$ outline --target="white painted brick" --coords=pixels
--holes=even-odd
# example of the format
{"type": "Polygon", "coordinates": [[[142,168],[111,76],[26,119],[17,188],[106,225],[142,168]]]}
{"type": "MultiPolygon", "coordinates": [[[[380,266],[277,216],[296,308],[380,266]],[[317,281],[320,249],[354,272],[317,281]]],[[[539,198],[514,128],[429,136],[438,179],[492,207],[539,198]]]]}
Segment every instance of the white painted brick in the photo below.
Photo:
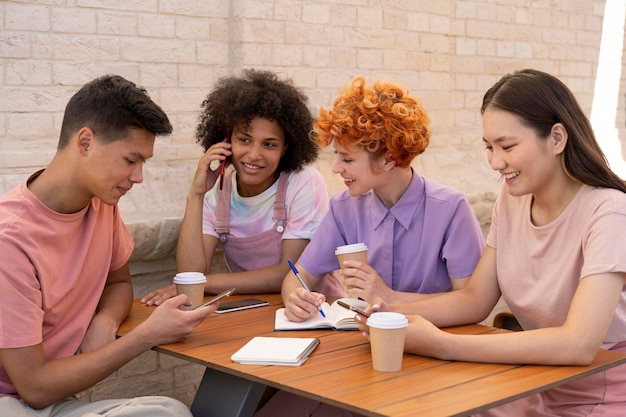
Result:
{"type": "Polygon", "coordinates": [[[451,30],[451,22],[449,16],[433,15],[429,17],[429,31],[432,33],[448,35],[451,30]]]}
{"type": "Polygon", "coordinates": [[[176,37],[184,39],[207,40],[211,39],[216,40],[227,40],[229,33],[227,22],[223,20],[213,19],[178,16],[175,23],[176,33],[175,32],[176,37]],[[222,31],[225,37],[212,38],[212,33],[219,35],[222,31]],[[220,30],[212,30],[217,27],[220,30]]]}
{"type": "Polygon", "coordinates": [[[128,12],[112,11],[99,11],[97,18],[97,23],[98,33],[105,34],[124,35],[128,36],[137,34],[137,14],[128,12]]]}
{"type": "Polygon", "coordinates": [[[50,29],[50,7],[28,4],[7,3],[5,7],[5,27],[10,30],[17,29],[17,30],[36,31],[45,31],[50,29]]]}
{"type": "Polygon", "coordinates": [[[469,39],[456,39],[455,51],[457,55],[475,55],[477,51],[477,41],[474,39],[469,39]]]}
{"type": "Polygon", "coordinates": [[[278,46],[274,46],[272,49],[272,64],[279,66],[287,66],[291,65],[302,66],[303,64],[303,50],[302,46],[298,45],[293,46],[291,45],[282,45],[278,46]]]}
{"type": "Polygon", "coordinates": [[[70,96],[71,89],[45,87],[29,88],[19,88],[11,86],[0,88],[0,97],[3,97],[0,101],[0,111],[9,113],[30,112],[54,111],[64,108],[66,103],[70,96]]]}
{"type": "Polygon", "coordinates": [[[222,0],[168,0],[168,1],[159,1],[159,11],[163,13],[192,16],[201,16],[214,18],[217,17],[228,17],[230,12],[230,2],[222,0]]]}
{"type": "Polygon", "coordinates": [[[349,26],[347,27],[355,26],[357,21],[357,8],[351,6],[331,5],[330,24],[334,26],[349,26]]]}
{"type": "Polygon", "coordinates": [[[201,41],[196,43],[197,63],[201,64],[216,65],[228,65],[228,60],[230,56],[229,51],[229,43],[218,41],[201,41]]]}
{"type": "Polygon", "coordinates": [[[53,124],[52,115],[47,113],[16,113],[14,114],[9,114],[6,120],[8,130],[12,136],[18,139],[28,139],[49,138],[57,133],[52,130],[53,124]]]}
{"type": "Polygon", "coordinates": [[[5,31],[0,34],[0,55],[4,58],[25,58],[30,57],[30,53],[31,41],[30,42],[31,35],[23,32],[9,32],[5,31]]]}
{"type": "Polygon", "coordinates": [[[51,21],[52,31],[56,32],[79,33],[83,34],[96,33],[96,14],[94,10],[90,9],[83,9],[75,7],[67,8],[69,7],[55,7],[51,9],[51,21]]]}
{"type": "Polygon", "coordinates": [[[330,59],[330,66],[334,68],[352,69],[356,67],[356,61],[357,51],[353,48],[341,48],[339,49],[333,49],[329,51],[330,59]]]}
{"type": "Polygon", "coordinates": [[[322,45],[333,46],[344,43],[342,41],[344,37],[344,29],[330,25],[326,25],[319,27],[304,24],[298,25],[291,23],[286,23],[285,28],[285,43],[289,44],[310,45],[322,45]]]}
{"type": "MultiPolygon", "coordinates": [[[[305,47],[300,47],[302,50],[302,62],[304,66],[309,67],[328,67],[331,62],[331,57],[330,52],[328,47],[307,46],[305,47]]],[[[309,86],[314,88],[314,85],[309,86]]]]}
{"type": "Polygon", "coordinates": [[[296,0],[274,0],[274,10],[273,19],[286,21],[293,22],[298,22],[302,21],[303,9],[303,2],[296,0]]]}
{"type": "Polygon", "coordinates": [[[330,21],[330,5],[307,3],[302,4],[302,21],[306,23],[324,24],[328,24],[330,21]]]}
{"type": "Polygon", "coordinates": [[[7,85],[49,85],[52,80],[52,64],[48,62],[16,60],[11,60],[5,63],[5,80],[7,85]]]}
{"type": "Polygon", "coordinates": [[[273,19],[273,0],[258,0],[253,2],[243,2],[243,11],[242,15],[244,18],[261,19],[269,20],[273,19]]]}
{"type": "Polygon", "coordinates": [[[243,30],[243,35],[245,39],[250,39],[259,43],[284,44],[285,36],[285,23],[278,21],[245,20],[243,30]]]}
{"type": "Polygon", "coordinates": [[[96,61],[117,60],[120,58],[120,44],[118,40],[107,37],[101,37],[97,36],[93,37],[78,35],[61,35],[41,33],[31,35],[32,43],[32,57],[38,59],[65,60],[71,57],[80,57],[81,60],[96,61]]]}
{"type": "Polygon", "coordinates": [[[478,16],[477,11],[479,7],[475,2],[469,1],[454,1],[455,13],[455,18],[460,19],[476,19],[478,16]]]}
{"type": "Polygon", "coordinates": [[[76,5],[84,7],[110,9],[116,10],[139,11],[144,11],[153,12],[157,11],[158,0],[75,0],[76,5]]]}
{"type": "Polygon", "coordinates": [[[251,67],[258,66],[256,67],[268,66],[272,64],[272,55],[273,46],[269,44],[247,43],[240,46],[240,53],[242,57],[245,57],[245,63],[247,67],[251,67]]]}
{"type": "Polygon", "coordinates": [[[361,50],[357,52],[357,67],[361,69],[369,69],[382,68],[383,60],[383,52],[380,50],[361,50]]]}
{"type": "Polygon", "coordinates": [[[403,30],[407,30],[408,25],[407,14],[402,12],[397,11],[393,11],[383,10],[382,21],[383,28],[388,29],[403,30]]]}
{"type": "Polygon", "coordinates": [[[139,14],[137,21],[137,33],[141,36],[164,38],[171,38],[175,37],[176,29],[176,17],[167,15],[151,14],[139,14]]]}
{"type": "Polygon", "coordinates": [[[120,58],[128,61],[180,63],[191,62],[195,62],[196,58],[196,45],[192,42],[183,40],[179,40],[136,38],[124,38],[119,41],[120,58]]]}
{"type": "Polygon", "coordinates": [[[383,26],[383,22],[382,9],[378,8],[365,7],[361,7],[357,9],[357,22],[356,26],[366,28],[372,30],[381,29],[383,26]]]}
{"type": "Polygon", "coordinates": [[[99,76],[106,74],[116,74],[124,77],[132,81],[138,80],[138,65],[124,62],[110,62],[100,63],[88,61],[62,61],[53,63],[53,83],[62,85],[71,83],[76,85],[76,91],[84,84],[99,76]]]}

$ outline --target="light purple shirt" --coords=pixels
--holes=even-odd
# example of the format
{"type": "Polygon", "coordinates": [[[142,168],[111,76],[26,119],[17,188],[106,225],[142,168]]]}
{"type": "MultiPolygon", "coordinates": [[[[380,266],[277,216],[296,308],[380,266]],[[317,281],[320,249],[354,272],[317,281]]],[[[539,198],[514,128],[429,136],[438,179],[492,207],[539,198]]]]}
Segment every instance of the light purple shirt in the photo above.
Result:
{"type": "Polygon", "coordinates": [[[406,292],[427,293],[443,292],[452,290],[451,279],[465,277],[471,275],[485,247],[484,238],[477,219],[464,195],[460,192],[422,177],[413,170],[413,178],[405,193],[393,207],[387,209],[373,191],[354,197],[346,190],[332,197],[329,210],[312,239],[298,261],[305,270],[319,278],[331,271],[340,268],[334,252],[337,246],[362,242],[368,246],[368,262],[378,273],[387,285],[394,290],[406,292]]]}

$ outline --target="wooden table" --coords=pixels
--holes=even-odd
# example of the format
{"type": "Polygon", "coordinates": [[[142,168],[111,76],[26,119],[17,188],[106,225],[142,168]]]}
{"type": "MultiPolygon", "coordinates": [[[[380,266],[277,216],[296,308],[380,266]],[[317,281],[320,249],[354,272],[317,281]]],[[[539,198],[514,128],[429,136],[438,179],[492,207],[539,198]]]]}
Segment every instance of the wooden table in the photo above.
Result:
{"type": "MultiPolygon", "coordinates": [[[[283,305],[278,294],[255,296],[270,301],[269,306],[222,314],[213,314],[199,325],[184,343],[156,346],[156,351],[206,366],[206,371],[192,406],[194,417],[209,416],[251,416],[266,386],[278,388],[369,416],[465,416],[551,388],[626,362],[626,355],[601,349],[591,366],[545,366],[494,364],[445,361],[405,353],[402,371],[391,373],[378,372],[372,369],[369,345],[360,332],[323,330],[273,332],[274,311],[283,305]],[[232,362],[230,356],[254,336],[299,337],[320,337],[320,346],[301,367],[244,365],[232,362]]],[[[129,318],[120,326],[119,335],[122,336],[148,317],[155,307],[147,307],[135,299],[129,318]]],[[[450,328],[445,331],[463,334],[484,334],[503,330],[479,325],[470,325],[450,328]]],[[[228,298],[234,300],[250,296],[239,295],[228,298]]]]}

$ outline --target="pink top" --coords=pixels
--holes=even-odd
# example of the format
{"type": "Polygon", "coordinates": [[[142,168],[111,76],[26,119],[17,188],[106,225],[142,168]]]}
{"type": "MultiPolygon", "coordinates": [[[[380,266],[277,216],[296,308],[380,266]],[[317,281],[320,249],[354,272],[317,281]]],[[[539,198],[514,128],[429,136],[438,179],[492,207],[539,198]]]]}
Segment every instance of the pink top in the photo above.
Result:
{"type": "MultiPolygon", "coordinates": [[[[49,359],[67,357],[75,354],[81,343],[100,299],[109,271],[121,268],[128,260],[134,247],[133,241],[119,214],[118,206],[110,206],[95,198],[82,211],[71,214],[62,214],[52,211],[33,195],[27,187],[28,179],[0,199],[0,293],[2,297],[0,304],[0,348],[14,348],[32,346],[42,343],[45,356],[49,359]]],[[[18,396],[1,363],[0,365],[0,396],[18,396]]]]}
{"type": "MultiPolygon", "coordinates": [[[[559,326],[564,323],[574,294],[581,279],[593,274],[626,271],[626,194],[616,190],[592,187],[584,185],[566,208],[555,220],[544,226],[534,226],[530,219],[531,195],[516,197],[510,195],[505,184],[493,209],[492,224],[486,241],[488,246],[497,248],[497,268],[499,285],[505,301],[524,329],[532,329],[559,326]]],[[[623,291],[603,347],[608,348],[617,343],[626,340],[626,295],[623,291]]]]}

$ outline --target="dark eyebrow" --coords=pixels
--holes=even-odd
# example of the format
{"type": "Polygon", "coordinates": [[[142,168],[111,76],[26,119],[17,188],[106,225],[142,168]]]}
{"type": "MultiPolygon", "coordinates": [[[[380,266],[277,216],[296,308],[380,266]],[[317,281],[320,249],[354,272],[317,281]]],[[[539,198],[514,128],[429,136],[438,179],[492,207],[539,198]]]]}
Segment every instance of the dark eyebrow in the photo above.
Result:
{"type": "Polygon", "coordinates": [[[130,152],[131,155],[140,160],[144,162],[151,158],[152,158],[153,155],[150,155],[146,157],[144,157],[141,153],[137,152],[130,152]]]}

